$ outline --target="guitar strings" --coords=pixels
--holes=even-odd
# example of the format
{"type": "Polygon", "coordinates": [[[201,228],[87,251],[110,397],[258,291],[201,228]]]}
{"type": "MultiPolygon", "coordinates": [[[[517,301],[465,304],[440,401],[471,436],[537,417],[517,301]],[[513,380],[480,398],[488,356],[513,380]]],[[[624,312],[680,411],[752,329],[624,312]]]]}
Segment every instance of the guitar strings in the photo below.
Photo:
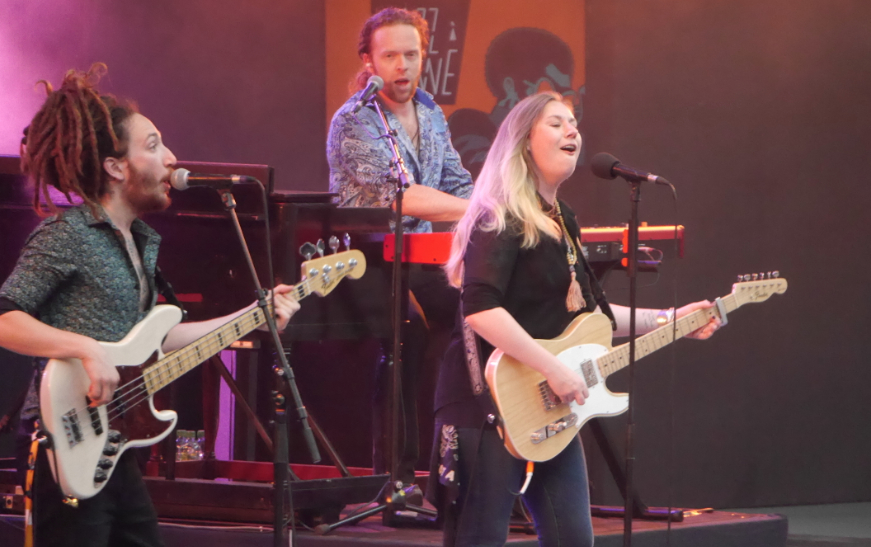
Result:
{"type": "MultiPolygon", "coordinates": [[[[175,360],[178,366],[182,360],[189,361],[192,353],[205,349],[210,355],[206,359],[215,355],[227,345],[214,344],[211,340],[200,344],[195,341],[186,347],[172,353],[170,357],[165,357],[144,370],[142,374],[116,389],[116,394],[112,401],[106,404],[107,410],[107,419],[109,423],[122,414],[150,398],[146,382],[145,374],[157,375],[158,382],[162,382],[162,369],[169,369],[169,381],[157,389],[159,390],[206,360],[199,360],[176,377],[172,377],[170,361],[175,360]]],[[[224,324],[198,340],[203,340],[222,330],[235,330],[240,324],[247,334],[267,321],[253,319],[258,308],[255,308],[239,317],[237,321],[232,321],[224,324]],[[245,323],[252,321],[254,326],[245,323]]],[[[295,285],[291,292],[297,293],[297,302],[312,293],[310,286],[315,278],[305,278],[295,285]]],[[[96,433],[91,429],[80,431],[83,438],[96,433]]],[[[355,269],[353,266],[339,276],[341,279],[355,269]]],[[[88,407],[75,409],[76,414],[88,411],[88,407]]],[[[275,311],[273,306],[270,311],[275,311]]],[[[238,336],[234,341],[242,337],[238,336]]]]}
{"type": "MultiPolygon", "coordinates": [[[[190,361],[194,353],[209,352],[209,357],[214,356],[223,347],[211,341],[206,341],[199,344],[194,343],[153,364],[140,375],[121,387],[125,390],[120,394],[116,389],[116,396],[107,405],[107,419],[109,423],[128,410],[149,399],[150,395],[146,383],[146,374],[157,377],[159,384],[165,375],[171,379],[164,384],[161,388],[191,370],[204,361],[198,361],[177,376],[173,377],[172,373],[164,375],[161,369],[171,368],[178,365],[183,361],[190,361]],[[176,361],[175,365],[170,365],[170,361],[176,361]]],[[[255,310],[251,310],[250,315],[246,314],[220,327],[200,340],[210,337],[215,333],[222,330],[233,330],[238,325],[247,330],[246,334],[264,322],[253,320],[255,310]]],[[[82,437],[88,436],[95,433],[92,429],[82,430],[82,437]]],[[[76,409],[77,413],[84,413],[87,408],[76,409]]]]}
{"type": "MultiPolygon", "coordinates": [[[[188,346],[163,358],[144,370],[142,374],[116,389],[114,399],[106,404],[107,410],[107,419],[109,423],[128,410],[149,399],[150,395],[147,388],[145,375],[157,376],[158,383],[163,383],[163,369],[169,369],[169,381],[157,389],[161,389],[219,352],[226,346],[207,341],[199,344],[195,341],[188,346]],[[170,361],[175,360],[178,366],[182,360],[189,361],[193,352],[200,353],[202,349],[209,353],[209,357],[197,362],[177,376],[172,375],[170,361]]],[[[247,334],[267,321],[252,320],[258,307],[239,317],[238,320],[226,323],[200,339],[205,339],[220,331],[230,328],[233,330],[241,324],[242,329],[248,329],[246,322],[251,321],[255,324],[244,333],[247,334]]],[[[291,292],[296,294],[297,302],[312,293],[311,286],[314,278],[305,278],[295,285],[291,292]]],[[[75,414],[88,412],[90,407],[76,408],[75,414]]],[[[82,430],[82,437],[89,436],[94,430],[82,430]]],[[[342,276],[346,275],[355,268],[351,267],[342,276]]],[[[234,342],[242,336],[233,339],[234,342]]]]}
{"type": "MultiPolygon", "coordinates": [[[[666,331],[661,331],[662,327],[651,332],[638,337],[636,341],[636,348],[643,345],[645,353],[639,357],[648,355],[685,336],[708,322],[716,313],[714,307],[695,311],[675,321],[671,328],[666,331]],[[673,329],[677,331],[677,337],[669,341],[668,337],[673,334],[673,329]],[[664,339],[664,344],[656,345],[660,338],[664,339]],[[653,349],[649,349],[652,344],[653,349]]],[[[624,343],[596,359],[603,376],[607,376],[628,366],[628,343],[624,343]]]]}

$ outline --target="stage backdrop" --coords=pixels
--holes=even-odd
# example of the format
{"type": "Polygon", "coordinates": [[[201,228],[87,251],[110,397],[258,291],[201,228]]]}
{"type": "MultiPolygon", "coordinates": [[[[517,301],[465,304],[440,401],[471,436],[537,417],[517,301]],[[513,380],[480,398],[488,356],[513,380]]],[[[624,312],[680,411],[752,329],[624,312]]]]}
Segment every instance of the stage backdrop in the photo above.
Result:
{"type": "MultiPolygon", "coordinates": [[[[697,2],[609,0],[587,0],[587,88],[584,126],[589,154],[607,150],[628,164],[663,175],[677,186],[678,213],[666,188],[646,186],[641,197],[642,219],[655,223],[678,221],[687,227],[686,259],[669,261],[661,278],[643,277],[640,305],[668,306],[677,263],[679,303],[727,294],[735,274],[779,269],[789,281],[789,291],[762,304],[742,307],[711,341],[679,343],[674,369],[667,349],[638,364],[637,479],[644,501],[658,505],[732,507],[863,501],[871,500],[870,369],[864,347],[871,327],[868,241],[871,235],[868,211],[871,193],[865,165],[871,145],[871,72],[865,69],[871,56],[871,3],[861,0],[738,0],[697,2]]],[[[582,168],[578,184],[565,188],[586,222],[612,223],[629,217],[627,184],[597,180],[582,168]]],[[[601,463],[594,461],[595,499],[619,502],[601,463]]],[[[618,274],[607,288],[613,301],[626,302],[618,274]]],[[[621,419],[612,419],[613,439],[622,441],[621,419]]]]}
{"type": "Polygon", "coordinates": [[[327,125],[335,112],[354,91],[354,77],[363,64],[357,54],[357,42],[361,25],[373,13],[387,6],[398,6],[419,11],[427,20],[433,35],[424,62],[420,86],[434,96],[448,117],[454,145],[461,154],[464,164],[473,174],[477,175],[496,130],[508,111],[521,99],[540,90],[549,89],[558,91],[575,105],[576,117],[581,118],[584,87],[584,2],[576,0],[557,0],[548,3],[548,9],[531,9],[528,0],[455,0],[405,1],[374,0],[353,2],[328,1],[326,5],[327,93],[327,125]]]}
{"type": "MultiPolygon", "coordinates": [[[[641,219],[654,223],[679,222],[687,226],[687,257],[680,262],[668,253],[662,276],[642,278],[641,305],[670,306],[674,284],[680,303],[727,293],[734,274],[779,269],[791,284],[787,295],[739,310],[713,341],[679,343],[673,370],[668,350],[639,364],[637,477],[644,502],[717,507],[871,500],[871,438],[867,426],[871,400],[865,393],[871,374],[862,346],[871,325],[867,276],[871,262],[863,244],[871,235],[866,210],[871,192],[863,167],[871,142],[871,73],[864,69],[871,54],[871,4],[865,0],[740,0],[700,2],[600,0],[546,2],[469,0],[407,4],[423,10],[436,33],[424,84],[445,105],[459,149],[474,172],[505,109],[534,89],[552,87],[572,98],[584,134],[586,157],[606,149],[626,162],[664,175],[678,186],[679,208],[675,215],[668,193],[660,188],[644,188],[641,219]]],[[[154,1],[146,4],[91,0],[3,0],[0,24],[0,153],[17,154],[21,131],[43,99],[33,84],[42,77],[57,84],[64,70],[104,60],[110,67],[104,90],[137,99],[180,159],[273,164],[278,189],[327,190],[324,138],[330,116],[348,96],[348,83],[357,69],[356,39],[359,26],[378,4],[365,0],[154,1]]],[[[629,216],[626,185],[593,179],[585,163],[562,189],[586,225],[620,223],[629,216]]],[[[325,424],[349,464],[368,462],[366,410],[338,408],[324,395],[324,413],[308,400],[323,423],[332,409],[349,435],[334,434],[333,423],[325,424]]],[[[349,390],[369,389],[372,354],[356,363],[300,366],[303,396],[325,390],[328,378],[341,377],[349,390]]],[[[620,503],[595,446],[589,446],[594,501],[620,503]]],[[[618,271],[605,286],[613,302],[626,302],[625,285],[618,271]]],[[[618,418],[608,428],[618,445],[623,436],[618,418]]]]}
{"type": "Polygon", "coordinates": [[[101,90],[137,100],[142,113],[152,119],[179,160],[263,164],[275,167],[277,188],[301,190],[327,190],[327,169],[324,147],[324,2],[303,0],[255,0],[240,2],[229,0],[158,0],[146,3],[105,0],[2,0],[0,7],[0,73],[4,82],[0,89],[0,154],[17,154],[21,133],[44,99],[44,93],[33,85],[42,78],[58,86],[64,72],[71,68],[86,69],[96,61],[106,62],[110,72],[101,84],[101,90]]]}

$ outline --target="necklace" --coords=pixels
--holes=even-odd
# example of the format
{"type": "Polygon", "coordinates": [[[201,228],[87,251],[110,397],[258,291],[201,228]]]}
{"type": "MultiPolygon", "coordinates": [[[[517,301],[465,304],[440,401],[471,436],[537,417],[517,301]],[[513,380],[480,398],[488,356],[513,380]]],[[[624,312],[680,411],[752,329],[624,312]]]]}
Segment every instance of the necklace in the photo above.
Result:
{"type": "Polygon", "coordinates": [[[586,306],[580,286],[577,280],[576,266],[578,263],[578,249],[569,233],[562,214],[558,200],[556,200],[554,208],[566,243],[566,257],[571,275],[571,280],[566,300],[566,306],[568,311],[573,312],[579,311],[586,306]]]}
{"type": "Polygon", "coordinates": [[[420,144],[419,143],[419,138],[420,128],[419,123],[413,135],[412,134],[411,140],[416,150],[419,151],[420,144]]]}

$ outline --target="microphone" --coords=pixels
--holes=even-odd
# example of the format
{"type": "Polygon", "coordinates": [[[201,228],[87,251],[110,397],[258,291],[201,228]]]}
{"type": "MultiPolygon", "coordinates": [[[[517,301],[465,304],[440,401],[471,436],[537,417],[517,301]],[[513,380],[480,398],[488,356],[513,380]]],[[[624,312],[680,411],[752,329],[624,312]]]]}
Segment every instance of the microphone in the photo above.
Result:
{"type": "Polygon", "coordinates": [[[384,82],[381,77],[374,75],[368,78],[367,85],[359,99],[355,104],[352,110],[352,113],[356,114],[362,107],[370,101],[375,94],[383,88],[384,82]]]}
{"type": "Polygon", "coordinates": [[[171,176],[170,182],[173,187],[180,191],[196,186],[210,187],[216,189],[227,189],[236,184],[256,182],[254,178],[242,175],[221,175],[190,173],[187,169],[179,168],[174,170],[171,176]]]}
{"type": "Polygon", "coordinates": [[[652,182],[658,184],[662,184],[669,185],[670,183],[664,178],[648,172],[635,169],[620,163],[620,160],[608,153],[602,152],[594,156],[591,162],[591,169],[595,176],[605,179],[613,179],[619,176],[630,182],[652,182]]]}

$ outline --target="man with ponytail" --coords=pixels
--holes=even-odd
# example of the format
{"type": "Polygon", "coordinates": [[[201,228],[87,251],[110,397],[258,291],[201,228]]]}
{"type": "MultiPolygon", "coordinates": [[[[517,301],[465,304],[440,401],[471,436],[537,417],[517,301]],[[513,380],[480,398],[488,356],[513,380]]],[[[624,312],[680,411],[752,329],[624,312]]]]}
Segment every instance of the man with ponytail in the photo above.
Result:
{"type": "MultiPolygon", "coordinates": [[[[428,24],[419,12],[397,8],[386,8],[368,18],[361,29],[357,50],[363,64],[353,83],[355,92],[333,117],[328,135],[327,154],[330,167],[330,191],[338,194],[338,205],[345,207],[394,207],[395,183],[390,179],[392,155],[386,140],[379,137],[385,130],[374,107],[366,107],[354,114],[354,108],[371,76],[381,77],[385,84],[376,97],[397,139],[401,155],[413,182],[403,193],[403,228],[406,233],[427,233],[432,231],[432,222],[454,222],[462,216],[472,190],[471,174],[461,165],[460,156],[451,143],[450,132],[444,114],[431,95],[418,86],[430,39],[428,24]]],[[[409,321],[402,334],[404,347],[400,410],[402,427],[397,474],[404,483],[412,483],[419,456],[417,410],[418,375],[421,371],[430,327],[434,324],[449,328],[453,323],[459,293],[447,286],[442,272],[413,265],[409,274],[409,286],[412,294],[409,321]]],[[[384,357],[377,366],[373,424],[373,467],[377,473],[389,471],[387,455],[383,449],[389,429],[386,405],[388,372],[384,357]]]]}
{"type": "MultiPolygon", "coordinates": [[[[97,63],[87,72],[69,70],[57,91],[46,81],[47,99],[26,130],[20,163],[34,185],[34,209],[45,219],[29,237],[14,270],[0,289],[0,347],[35,357],[37,371],[21,416],[22,426],[33,429],[39,406],[36,384],[47,359],[79,359],[90,380],[87,396],[92,408],[112,401],[120,376],[99,342],[118,342],[156,305],[158,294],[156,262],[161,237],[138,217],[146,213],[164,210],[169,204],[169,182],[176,160],[153,123],[129,103],[101,93],[95,87],[107,67],[97,63]],[[61,210],[54,202],[58,191],[74,206],[61,210]]],[[[132,450],[121,455],[107,484],[93,497],[70,505],[53,479],[43,450],[39,451],[33,488],[35,537],[37,546],[161,546],[156,514],[149,498],[132,450]]],[[[253,306],[227,316],[203,322],[179,324],[170,331],[162,346],[165,353],[180,349],[253,306]]],[[[282,329],[299,306],[288,294],[293,288],[281,284],[273,290],[277,323],[282,329]]]]}

